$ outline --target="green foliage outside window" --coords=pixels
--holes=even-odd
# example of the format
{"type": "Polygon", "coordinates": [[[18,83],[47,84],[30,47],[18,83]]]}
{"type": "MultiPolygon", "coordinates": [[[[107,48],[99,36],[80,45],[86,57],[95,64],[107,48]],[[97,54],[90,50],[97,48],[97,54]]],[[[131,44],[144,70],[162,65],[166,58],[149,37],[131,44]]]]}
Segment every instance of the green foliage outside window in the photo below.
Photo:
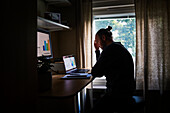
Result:
{"type": "Polygon", "coordinates": [[[120,19],[107,19],[95,20],[95,31],[96,33],[99,29],[104,28],[106,28],[108,26],[112,26],[113,41],[114,40],[116,42],[121,42],[125,47],[126,48],[128,49],[131,54],[132,54],[133,58],[135,58],[136,50],[136,23],[135,18],[124,18],[120,19]]]}

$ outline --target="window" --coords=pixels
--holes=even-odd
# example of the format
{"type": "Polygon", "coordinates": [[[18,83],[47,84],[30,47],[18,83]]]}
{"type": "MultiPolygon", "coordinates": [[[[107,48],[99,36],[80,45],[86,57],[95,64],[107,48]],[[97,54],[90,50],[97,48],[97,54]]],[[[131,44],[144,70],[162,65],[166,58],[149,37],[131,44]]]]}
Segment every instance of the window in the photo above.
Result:
{"type": "MultiPolygon", "coordinates": [[[[94,19],[93,24],[93,38],[92,43],[94,43],[95,35],[98,30],[102,28],[106,28],[108,26],[112,26],[112,30],[113,40],[116,42],[121,42],[124,46],[124,47],[128,49],[128,50],[131,54],[133,58],[134,63],[135,65],[136,49],[136,21],[135,17],[129,17],[127,18],[118,18],[100,19],[94,19]]],[[[105,87],[106,82],[105,77],[101,77],[103,78],[96,78],[94,82],[93,83],[93,88],[101,88],[105,87]]],[[[95,49],[93,45],[92,48],[92,64],[93,66],[96,62],[96,58],[95,49]]],[[[134,75],[135,77],[135,74],[134,75]]]]}
{"type": "MultiPolygon", "coordinates": [[[[128,49],[128,50],[131,54],[133,58],[134,62],[135,65],[136,49],[136,22],[135,17],[129,17],[131,18],[127,17],[129,18],[117,18],[101,19],[94,19],[93,24],[93,40],[94,42],[95,35],[98,30],[102,28],[106,28],[108,26],[112,26],[112,30],[113,40],[116,42],[121,42],[124,46],[124,47],[128,49]]],[[[96,62],[96,58],[94,47],[92,48],[93,52],[92,54],[93,58],[93,66],[96,62]]]]}

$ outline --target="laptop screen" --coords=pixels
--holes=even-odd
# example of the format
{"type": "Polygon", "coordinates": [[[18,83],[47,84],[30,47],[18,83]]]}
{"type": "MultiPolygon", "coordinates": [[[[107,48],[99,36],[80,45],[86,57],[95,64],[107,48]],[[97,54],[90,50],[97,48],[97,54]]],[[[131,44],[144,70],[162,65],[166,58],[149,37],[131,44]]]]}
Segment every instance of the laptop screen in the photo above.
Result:
{"type": "Polygon", "coordinates": [[[76,64],[74,56],[70,56],[72,55],[68,56],[63,56],[63,59],[66,71],[69,71],[73,69],[76,69],[76,64]]]}

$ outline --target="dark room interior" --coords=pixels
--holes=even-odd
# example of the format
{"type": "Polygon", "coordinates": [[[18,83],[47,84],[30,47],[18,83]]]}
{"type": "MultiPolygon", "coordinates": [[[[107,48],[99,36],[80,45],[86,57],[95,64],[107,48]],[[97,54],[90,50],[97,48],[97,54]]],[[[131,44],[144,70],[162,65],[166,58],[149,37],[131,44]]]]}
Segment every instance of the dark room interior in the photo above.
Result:
{"type": "MultiPolygon", "coordinates": [[[[95,105],[103,96],[106,92],[106,77],[98,77],[94,79],[90,74],[87,78],[69,79],[63,77],[68,73],[64,65],[63,56],[70,55],[74,55],[77,68],[86,68],[91,70],[97,61],[94,46],[95,33],[102,27],[106,28],[107,26],[112,25],[113,39],[118,39],[122,44],[127,46],[127,50],[132,54],[134,62],[134,76],[136,87],[133,95],[137,104],[131,108],[132,113],[170,113],[170,36],[170,0],[42,0],[20,1],[5,0],[1,2],[2,38],[1,69],[1,77],[0,81],[2,91],[0,113],[9,113],[11,112],[24,113],[89,113],[95,105]],[[46,58],[42,54],[42,59],[37,55],[38,49],[38,30],[45,32],[50,35],[50,41],[43,42],[48,44],[44,46],[43,51],[50,51],[51,56],[45,56],[46,58]],[[47,66],[49,62],[53,67],[47,69],[50,74],[47,78],[41,78],[47,75],[46,67],[39,74],[39,70],[38,64],[43,63],[47,63],[47,66]],[[126,29],[131,29],[135,31],[119,32],[118,23],[120,28],[125,28],[124,25],[129,25],[126,29]],[[130,38],[126,39],[122,38],[132,36],[133,42],[126,43],[130,38]],[[52,16],[48,17],[50,14],[54,14],[54,20],[52,20],[52,16]],[[133,43],[133,48],[131,48],[133,43]]],[[[112,111],[109,113],[120,113],[116,111],[112,111]]],[[[125,109],[123,106],[121,109],[125,109]]]]}

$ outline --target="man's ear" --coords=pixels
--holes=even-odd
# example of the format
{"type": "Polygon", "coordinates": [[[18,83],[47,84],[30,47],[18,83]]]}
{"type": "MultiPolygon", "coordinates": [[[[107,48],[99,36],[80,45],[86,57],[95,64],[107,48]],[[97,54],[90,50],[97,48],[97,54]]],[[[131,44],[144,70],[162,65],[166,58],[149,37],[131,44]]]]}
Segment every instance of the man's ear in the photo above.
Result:
{"type": "Polygon", "coordinates": [[[106,39],[105,35],[102,35],[102,40],[105,41],[106,41],[106,39]]]}

